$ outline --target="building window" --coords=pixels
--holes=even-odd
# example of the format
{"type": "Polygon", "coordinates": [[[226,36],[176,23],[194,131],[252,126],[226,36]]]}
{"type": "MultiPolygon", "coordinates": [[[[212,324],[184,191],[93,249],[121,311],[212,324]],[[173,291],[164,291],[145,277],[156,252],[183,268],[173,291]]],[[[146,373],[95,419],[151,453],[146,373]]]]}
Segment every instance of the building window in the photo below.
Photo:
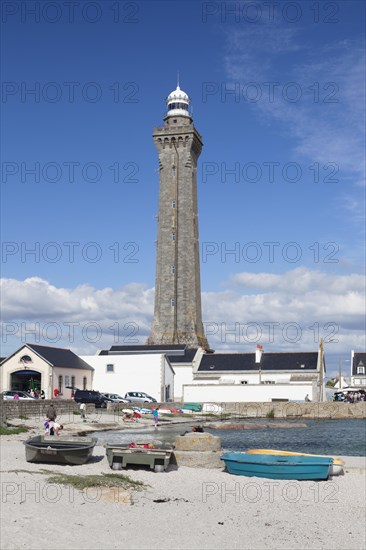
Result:
{"type": "Polygon", "coordinates": [[[71,376],[71,383],[72,389],[76,389],[75,386],[75,376],[71,376]]]}
{"type": "Polygon", "coordinates": [[[32,360],[30,356],[29,355],[25,355],[20,358],[20,362],[24,365],[22,366],[29,364],[27,363],[32,363],[32,360]]]}
{"type": "Polygon", "coordinates": [[[171,306],[174,307],[175,305],[175,300],[173,297],[171,300],[171,306]]]}
{"type": "Polygon", "coordinates": [[[109,372],[114,372],[114,364],[107,364],[106,366],[106,370],[107,374],[109,372]]]}
{"type": "Polygon", "coordinates": [[[175,210],[176,206],[176,200],[172,200],[172,204],[171,202],[172,208],[174,208],[175,210]]]}
{"type": "Polygon", "coordinates": [[[175,274],[176,271],[175,266],[176,265],[171,265],[171,273],[174,274],[175,274]]]}
{"type": "Polygon", "coordinates": [[[70,386],[70,377],[67,375],[65,375],[65,385],[66,387],[70,386]]]}
{"type": "Polygon", "coordinates": [[[365,374],[365,367],[363,366],[357,366],[357,374],[365,374]]]}
{"type": "Polygon", "coordinates": [[[83,379],[83,390],[86,390],[87,388],[87,377],[84,376],[83,379]]]}
{"type": "Polygon", "coordinates": [[[360,385],[361,383],[361,379],[359,379],[355,378],[354,380],[354,384],[356,385],[360,385]]]}
{"type": "Polygon", "coordinates": [[[59,375],[58,380],[58,389],[60,394],[62,394],[63,384],[63,376],[61,375],[59,375]]]}

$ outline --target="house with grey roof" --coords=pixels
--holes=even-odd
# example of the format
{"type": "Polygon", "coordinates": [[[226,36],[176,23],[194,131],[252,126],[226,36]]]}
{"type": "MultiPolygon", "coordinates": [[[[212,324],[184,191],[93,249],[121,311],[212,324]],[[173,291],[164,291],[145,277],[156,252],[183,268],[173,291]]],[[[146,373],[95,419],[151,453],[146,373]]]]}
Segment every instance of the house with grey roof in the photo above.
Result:
{"type": "Polygon", "coordinates": [[[324,378],[326,369],[322,345],[316,352],[264,352],[263,346],[257,345],[255,353],[221,353],[203,354],[199,363],[193,372],[193,382],[184,386],[184,399],[188,401],[202,400],[216,402],[284,401],[303,401],[307,395],[312,401],[321,401],[325,399],[324,384],[324,378]]]}
{"type": "Polygon", "coordinates": [[[366,387],[366,352],[356,352],[352,350],[351,355],[351,386],[360,387],[366,387]]]}
{"type": "MultiPolygon", "coordinates": [[[[262,346],[258,345],[254,353],[217,353],[200,348],[190,348],[184,344],[159,345],[112,346],[109,350],[100,351],[98,368],[103,370],[101,382],[107,379],[107,363],[112,363],[112,358],[125,358],[124,363],[128,364],[128,357],[134,355],[138,364],[153,364],[152,357],[156,354],[166,357],[174,370],[174,401],[224,402],[239,401],[304,400],[307,394],[312,401],[324,400],[324,388],[325,364],[322,346],[317,351],[307,352],[265,353],[262,346]]],[[[86,356],[83,358],[97,368],[97,362],[86,356]]],[[[146,372],[144,384],[149,380],[146,372]]],[[[153,375],[152,365],[148,373],[153,375]]],[[[126,381],[132,376],[125,375],[126,381]]]]}
{"type": "Polygon", "coordinates": [[[36,388],[45,392],[46,398],[52,398],[56,389],[60,397],[66,399],[71,398],[73,388],[86,389],[92,389],[93,373],[94,368],[69,349],[59,348],[26,343],[0,363],[0,383],[1,391],[14,390],[27,391],[32,388],[36,388]]]}
{"type": "MultiPolygon", "coordinates": [[[[161,362],[167,361],[172,368],[174,373],[174,380],[170,382],[169,396],[176,401],[181,401],[183,398],[183,385],[192,383],[193,379],[193,370],[198,367],[200,361],[202,356],[205,352],[202,348],[190,348],[185,344],[168,344],[146,345],[117,345],[113,346],[108,350],[103,350],[99,352],[98,356],[108,356],[110,360],[113,357],[119,356],[126,359],[126,356],[134,355],[139,357],[140,364],[144,363],[154,365],[153,357],[157,354],[161,357],[161,362]]],[[[97,363],[93,358],[85,357],[96,368],[97,363]]],[[[145,383],[149,380],[145,377],[145,383]]],[[[169,371],[166,376],[170,376],[169,371]]],[[[151,375],[153,368],[151,366],[151,375]]],[[[167,383],[163,384],[167,387],[167,383]]]]}

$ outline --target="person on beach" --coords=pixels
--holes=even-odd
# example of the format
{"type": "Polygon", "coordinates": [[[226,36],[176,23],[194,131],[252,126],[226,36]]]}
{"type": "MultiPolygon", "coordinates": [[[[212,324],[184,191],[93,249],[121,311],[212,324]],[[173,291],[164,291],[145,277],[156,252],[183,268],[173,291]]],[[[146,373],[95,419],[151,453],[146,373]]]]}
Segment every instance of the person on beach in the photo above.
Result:
{"type": "Polygon", "coordinates": [[[53,404],[54,403],[51,403],[48,408],[46,414],[47,418],[51,421],[55,421],[57,416],[57,413],[55,408],[53,404]]]}
{"type": "Polygon", "coordinates": [[[44,424],[45,428],[45,434],[48,435],[52,436],[56,435],[58,436],[60,431],[64,429],[63,425],[62,425],[55,421],[52,421],[48,419],[47,418],[44,424]]]}
{"type": "Polygon", "coordinates": [[[86,418],[86,404],[84,403],[80,403],[80,411],[81,417],[83,420],[83,422],[86,418]]]}
{"type": "Polygon", "coordinates": [[[308,394],[306,394],[305,398],[305,402],[310,402],[311,401],[308,394]]]}
{"type": "Polygon", "coordinates": [[[156,407],[153,411],[154,424],[154,428],[157,429],[158,429],[159,410],[159,407],[156,407]]]}
{"type": "Polygon", "coordinates": [[[60,435],[59,432],[64,429],[63,425],[60,424],[56,422],[53,422],[53,428],[55,435],[59,436],[60,435]]]}

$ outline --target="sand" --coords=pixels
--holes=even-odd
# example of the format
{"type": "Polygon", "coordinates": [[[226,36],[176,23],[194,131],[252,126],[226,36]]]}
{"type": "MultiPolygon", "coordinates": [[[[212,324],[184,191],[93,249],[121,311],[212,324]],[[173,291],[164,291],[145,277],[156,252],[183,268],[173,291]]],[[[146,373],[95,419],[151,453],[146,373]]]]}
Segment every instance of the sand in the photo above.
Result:
{"type": "Polygon", "coordinates": [[[127,492],[120,489],[92,489],[82,492],[66,486],[48,484],[46,471],[80,475],[114,473],[109,467],[103,446],[95,447],[92,461],[82,466],[40,465],[26,462],[23,442],[28,434],[1,437],[1,549],[53,549],[57,550],[90,549],[188,549],[362,549],[366,548],[365,531],[365,461],[362,457],[346,459],[346,474],[326,482],[294,481],[281,481],[233,476],[224,471],[171,466],[164,474],[143,470],[124,470],[132,479],[144,482],[149,486],[141,492],[127,492]]]}

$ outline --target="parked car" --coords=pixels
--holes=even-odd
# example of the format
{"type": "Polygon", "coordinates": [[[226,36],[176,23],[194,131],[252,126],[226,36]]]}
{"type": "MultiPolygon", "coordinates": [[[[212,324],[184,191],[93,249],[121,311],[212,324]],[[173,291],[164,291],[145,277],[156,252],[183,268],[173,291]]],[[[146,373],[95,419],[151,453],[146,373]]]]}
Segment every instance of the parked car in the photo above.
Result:
{"type": "Polygon", "coordinates": [[[95,408],[106,408],[108,402],[112,401],[98,391],[86,390],[76,390],[74,397],[75,402],[80,403],[91,404],[95,404],[95,408]]]}
{"type": "Polygon", "coordinates": [[[114,402],[124,403],[128,403],[129,401],[118,394],[108,393],[103,393],[102,395],[106,397],[109,401],[114,402]]]}
{"type": "Polygon", "coordinates": [[[125,399],[127,399],[129,403],[130,402],[136,402],[153,403],[157,402],[157,400],[149,395],[145,393],[141,392],[127,392],[125,395],[125,399]]]}
{"type": "Polygon", "coordinates": [[[35,400],[35,398],[23,391],[3,391],[1,395],[4,400],[13,400],[15,394],[18,394],[20,400],[35,400]]]}

